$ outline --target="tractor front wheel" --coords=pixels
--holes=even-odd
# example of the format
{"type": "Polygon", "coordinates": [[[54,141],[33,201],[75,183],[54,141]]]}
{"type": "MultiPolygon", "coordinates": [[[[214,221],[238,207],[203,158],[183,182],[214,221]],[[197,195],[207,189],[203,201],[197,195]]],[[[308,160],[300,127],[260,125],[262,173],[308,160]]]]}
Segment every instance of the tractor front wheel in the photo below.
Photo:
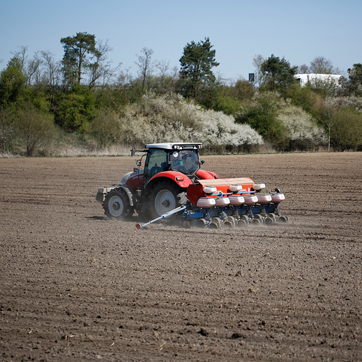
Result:
{"type": "Polygon", "coordinates": [[[106,217],[107,216],[114,219],[123,219],[132,216],[134,209],[130,204],[129,199],[126,193],[123,189],[120,188],[112,190],[107,194],[103,203],[103,206],[106,217]]]}
{"type": "Polygon", "coordinates": [[[155,185],[150,194],[149,201],[149,208],[152,218],[156,218],[186,203],[186,192],[175,183],[168,180],[164,180],[155,185]]]}

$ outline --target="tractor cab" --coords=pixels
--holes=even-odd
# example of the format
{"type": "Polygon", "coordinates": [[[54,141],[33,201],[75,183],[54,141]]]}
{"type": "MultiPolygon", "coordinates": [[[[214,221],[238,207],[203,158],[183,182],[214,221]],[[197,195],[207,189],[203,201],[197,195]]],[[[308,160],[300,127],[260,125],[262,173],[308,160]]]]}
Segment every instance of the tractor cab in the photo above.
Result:
{"type": "MultiPolygon", "coordinates": [[[[153,144],[146,144],[144,149],[141,150],[131,149],[131,156],[135,156],[139,152],[144,153],[140,158],[136,160],[136,168],[132,171],[124,175],[120,184],[126,184],[134,190],[139,189],[145,190],[146,186],[149,186],[151,180],[155,180],[156,176],[162,173],[162,177],[168,177],[176,180],[176,174],[184,174],[190,182],[195,179],[196,173],[200,172],[200,164],[198,152],[201,147],[201,143],[157,143],[153,144]],[[143,169],[141,164],[144,164],[143,169]]],[[[182,184],[181,187],[187,187],[182,184]]]]}
{"type": "Polygon", "coordinates": [[[144,170],[144,175],[146,182],[159,173],[165,171],[176,171],[184,174],[188,176],[192,176],[199,170],[200,166],[198,151],[199,148],[201,148],[201,144],[197,143],[193,144],[187,143],[183,144],[179,143],[162,143],[158,144],[150,144],[146,145],[147,153],[144,170]]]}

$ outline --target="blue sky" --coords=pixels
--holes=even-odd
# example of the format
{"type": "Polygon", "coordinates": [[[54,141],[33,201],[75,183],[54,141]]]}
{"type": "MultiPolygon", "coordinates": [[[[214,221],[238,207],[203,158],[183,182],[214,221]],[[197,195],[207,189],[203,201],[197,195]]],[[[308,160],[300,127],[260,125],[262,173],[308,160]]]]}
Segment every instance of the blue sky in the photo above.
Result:
{"type": "Polygon", "coordinates": [[[220,64],[213,72],[225,79],[235,80],[248,77],[248,73],[254,71],[253,60],[255,55],[259,54],[266,58],[273,54],[287,60],[293,65],[309,64],[315,57],[322,56],[329,60],[343,72],[356,63],[362,63],[361,35],[362,31],[362,0],[268,0],[251,1],[237,0],[102,0],[0,0],[0,69],[4,69],[12,54],[25,45],[28,49],[27,55],[31,58],[36,51],[52,51],[56,60],[62,60],[63,50],[60,41],[61,37],[74,36],[78,31],[96,35],[96,40],[107,40],[112,49],[108,57],[114,66],[121,62],[123,70],[128,69],[135,75],[137,71],[136,60],[143,47],[153,50],[152,60],[169,62],[170,68],[179,67],[179,60],[186,45],[192,41],[198,42],[208,37],[216,52],[216,59],[220,64]]]}

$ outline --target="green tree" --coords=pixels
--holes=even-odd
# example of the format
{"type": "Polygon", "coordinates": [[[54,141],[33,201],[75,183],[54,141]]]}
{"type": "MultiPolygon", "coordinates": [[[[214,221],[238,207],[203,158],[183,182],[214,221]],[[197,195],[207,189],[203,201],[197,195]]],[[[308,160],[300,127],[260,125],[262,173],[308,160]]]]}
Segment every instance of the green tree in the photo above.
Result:
{"type": "Polygon", "coordinates": [[[254,96],[255,92],[255,89],[253,85],[249,81],[243,80],[237,80],[234,87],[234,93],[236,98],[240,100],[246,99],[250,99],[254,96]]]}
{"type": "Polygon", "coordinates": [[[14,104],[19,101],[26,86],[27,78],[23,71],[21,59],[17,57],[13,57],[8,63],[6,68],[0,73],[0,106],[7,107],[14,104]]]}
{"type": "Polygon", "coordinates": [[[95,105],[96,101],[94,93],[86,86],[75,86],[71,91],[60,93],[58,98],[54,102],[55,123],[67,131],[77,131],[83,133],[88,131],[89,127],[89,122],[95,117],[95,105]]]}
{"type": "Polygon", "coordinates": [[[353,65],[353,68],[349,68],[348,70],[349,78],[349,91],[357,96],[358,96],[362,95],[362,63],[358,63],[353,65]]]}
{"type": "Polygon", "coordinates": [[[215,104],[213,108],[216,111],[221,111],[226,114],[231,115],[236,115],[240,109],[242,101],[247,100],[247,99],[251,100],[255,92],[254,86],[249,82],[245,80],[237,80],[235,84],[229,86],[223,85],[219,86],[216,99],[215,104]]]}
{"type": "Polygon", "coordinates": [[[247,123],[260,134],[263,138],[279,150],[283,150],[287,147],[289,140],[287,134],[287,130],[282,121],[278,119],[279,101],[279,95],[271,92],[264,92],[257,95],[253,101],[245,103],[239,113],[235,118],[237,123],[247,123]]]}
{"type": "MultiPolygon", "coordinates": [[[[86,68],[94,68],[96,63],[91,61],[94,57],[99,60],[100,56],[99,51],[96,47],[95,35],[85,33],[77,33],[76,36],[63,38],[59,41],[63,44],[64,54],[62,62],[64,75],[66,84],[71,85],[76,84],[80,85],[84,73],[86,68]]],[[[92,71],[94,74],[94,69],[92,71]]]]}
{"type": "Polygon", "coordinates": [[[294,75],[296,74],[297,70],[296,66],[292,67],[288,61],[283,58],[281,59],[273,55],[261,64],[261,70],[264,79],[263,88],[270,91],[276,91],[280,92],[284,96],[285,96],[290,87],[295,83],[294,75]]]}
{"type": "Polygon", "coordinates": [[[183,54],[179,61],[181,65],[180,74],[180,93],[187,97],[193,97],[197,100],[202,89],[206,88],[215,83],[216,78],[212,71],[212,67],[216,67],[220,64],[215,59],[216,50],[213,50],[209,38],[205,38],[205,40],[197,43],[193,41],[184,47],[183,54]]]}
{"type": "Polygon", "coordinates": [[[237,99],[233,97],[226,92],[220,91],[217,96],[216,102],[213,108],[216,111],[220,111],[228,115],[235,115],[240,108],[240,101],[237,99]]]}
{"type": "Polygon", "coordinates": [[[317,121],[320,117],[320,108],[324,103],[323,98],[318,94],[308,85],[305,87],[291,87],[288,93],[288,96],[291,100],[294,105],[302,107],[304,111],[305,111],[311,114],[317,121]]]}

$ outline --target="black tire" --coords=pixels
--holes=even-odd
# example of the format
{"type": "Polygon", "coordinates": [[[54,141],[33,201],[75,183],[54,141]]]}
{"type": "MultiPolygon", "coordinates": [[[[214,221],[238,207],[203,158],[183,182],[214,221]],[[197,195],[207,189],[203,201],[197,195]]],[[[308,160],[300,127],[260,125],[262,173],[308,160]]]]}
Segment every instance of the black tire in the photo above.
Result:
{"type": "Polygon", "coordinates": [[[241,227],[246,227],[248,224],[248,222],[244,219],[239,219],[237,225],[237,226],[243,228],[241,227]]]}
{"type": "Polygon", "coordinates": [[[254,225],[258,225],[258,226],[262,225],[262,223],[261,219],[257,218],[253,218],[252,223],[254,225]]]}
{"type": "MultiPolygon", "coordinates": [[[[154,186],[150,194],[148,203],[149,205],[149,211],[151,215],[152,219],[154,219],[168,212],[173,210],[178,207],[185,204],[187,200],[185,190],[181,188],[174,182],[170,180],[162,180],[154,186]]],[[[178,217],[176,213],[175,217],[170,217],[167,219],[173,220],[178,217]]]]}
{"type": "Polygon", "coordinates": [[[264,224],[270,226],[274,224],[275,222],[275,220],[271,217],[267,216],[264,220],[264,224]]]}
{"type": "Polygon", "coordinates": [[[228,228],[232,228],[236,226],[236,219],[232,216],[228,216],[226,220],[224,222],[224,226],[228,228]]]}
{"type": "Polygon", "coordinates": [[[212,229],[220,229],[222,226],[222,222],[220,218],[218,217],[213,217],[210,223],[209,227],[212,229]]]}
{"type": "Polygon", "coordinates": [[[195,227],[204,229],[205,228],[207,227],[207,222],[204,218],[200,218],[199,220],[198,218],[195,224],[195,227]]]}
{"type": "Polygon", "coordinates": [[[121,188],[117,188],[112,190],[107,194],[103,203],[104,212],[107,217],[114,219],[125,219],[131,217],[133,213],[134,209],[130,204],[129,199],[125,191],[121,188]]]}

